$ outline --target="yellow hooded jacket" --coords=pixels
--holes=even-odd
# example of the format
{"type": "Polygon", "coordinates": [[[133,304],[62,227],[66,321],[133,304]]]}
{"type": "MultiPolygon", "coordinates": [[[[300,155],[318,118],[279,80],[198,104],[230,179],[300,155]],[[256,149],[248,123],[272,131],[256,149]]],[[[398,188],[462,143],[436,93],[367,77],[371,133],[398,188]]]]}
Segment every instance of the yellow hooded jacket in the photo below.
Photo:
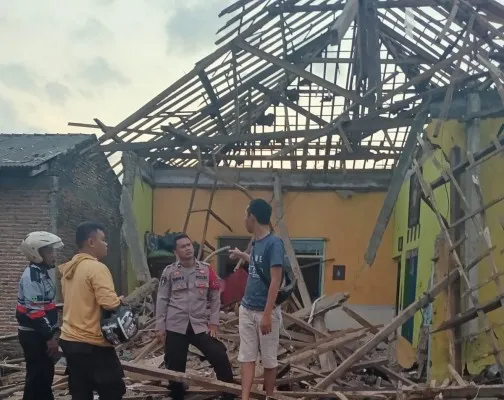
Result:
{"type": "Polygon", "coordinates": [[[109,269],[95,258],[87,254],[80,254],[74,256],[72,260],[59,266],[64,304],[63,313],[63,323],[61,329],[61,339],[69,341],[81,342],[99,346],[111,346],[103,337],[100,324],[102,308],[110,310],[120,306],[120,300],[115,291],[112,277],[109,269]]]}

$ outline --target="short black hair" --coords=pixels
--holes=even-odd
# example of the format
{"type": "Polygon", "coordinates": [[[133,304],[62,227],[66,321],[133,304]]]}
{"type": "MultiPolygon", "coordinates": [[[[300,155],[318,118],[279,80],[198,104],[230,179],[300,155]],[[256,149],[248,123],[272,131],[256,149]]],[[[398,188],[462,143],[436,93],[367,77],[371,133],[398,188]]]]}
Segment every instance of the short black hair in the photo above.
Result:
{"type": "Polygon", "coordinates": [[[100,230],[104,232],[105,228],[103,224],[96,222],[91,221],[87,221],[78,225],[76,232],[76,244],[79,249],[81,249],[86,241],[88,240],[93,233],[100,230]]]}
{"type": "Polygon", "coordinates": [[[253,215],[256,219],[259,224],[264,225],[269,225],[272,213],[272,208],[270,204],[263,199],[257,198],[259,199],[253,199],[249,204],[247,211],[249,215],[253,215]]]}
{"type": "Polygon", "coordinates": [[[177,242],[182,239],[186,238],[190,240],[191,240],[188,235],[184,233],[179,233],[181,234],[177,234],[174,238],[174,245],[175,249],[177,246],[177,242]]]}

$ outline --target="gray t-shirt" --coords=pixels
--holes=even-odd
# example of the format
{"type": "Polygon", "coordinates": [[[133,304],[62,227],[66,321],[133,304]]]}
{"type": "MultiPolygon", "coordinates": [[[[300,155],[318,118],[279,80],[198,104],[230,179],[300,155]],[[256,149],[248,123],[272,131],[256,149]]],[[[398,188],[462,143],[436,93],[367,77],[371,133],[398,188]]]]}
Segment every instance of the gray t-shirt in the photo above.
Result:
{"type": "Polygon", "coordinates": [[[282,240],[273,234],[270,234],[265,237],[254,242],[250,256],[249,269],[249,273],[244,296],[241,303],[244,308],[256,311],[263,311],[266,305],[269,287],[267,287],[260,277],[256,270],[257,268],[261,268],[261,270],[268,281],[270,280],[270,267],[277,267],[283,268],[284,260],[284,245],[282,240]]]}

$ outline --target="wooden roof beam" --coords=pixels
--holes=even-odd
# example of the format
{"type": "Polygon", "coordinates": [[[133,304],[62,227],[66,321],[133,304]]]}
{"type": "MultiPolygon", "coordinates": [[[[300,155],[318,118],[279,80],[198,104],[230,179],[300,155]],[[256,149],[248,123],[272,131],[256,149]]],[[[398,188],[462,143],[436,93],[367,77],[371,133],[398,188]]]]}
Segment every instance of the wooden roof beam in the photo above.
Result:
{"type": "Polygon", "coordinates": [[[254,87],[262,92],[268,96],[271,100],[280,102],[295,111],[312,121],[315,122],[321,126],[327,125],[327,121],[313,114],[307,110],[295,103],[289,100],[284,96],[273,90],[271,90],[259,83],[255,84],[254,83],[254,87]]]}
{"type": "Polygon", "coordinates": [[[235,45],[244,50],[279,67],[284,69],[298,76],[308,80],[326,89],[335,94],[352,100],[353,101],[359,101],[360,97],[355,93],[325,80],[316,75],[311,73],[300,67],[287,61],[265,52],[251,45],[241,38],[233,42],[235,45]]]}
{"type": "MultiPolygon", "coordinates": [[[[283,155],[275,159],[277,161],[301,161],[305,156],[308,161],[341,160],[373,160],[396,159],[400,156],[396,153],[381,153],[361,152],[345,153],[340,153],[332,155],[318,155],[314,154],[302,155],[283,155]]],[[[217,163],[221,161],[269,161],[268,155],[258,155],[254,154],[250,155],[230,154],[219,154],[215,155],[211,154],[202,154],[200,158],[204,161],[211,161],[215,160],[217,163]]],[[[193,160],[198,160],[198,156],[193,153],[184,153],[174,154],[170,151],[153,153],[153,159],[162,158],[166,155],[168,159],[193,160]]]]}
{"type": "Polygon", "coordinates": [[[210,116],[216,119],[216,123],[219,130],[223,135],[227,135],[228,133],[221,114],[219,108],[219,104],[217,96],[207,75],[205,71],[203,70],[198,73],[201,82],[209,98],[212,107],[209,112],[210,116]]]}
{"type": "MultiPolygon", "coordinates": [[[[301,138],[323,132],[327,134],[328,129],[310,129],[306,130],[280,131],[251,134],[229,135],[224,136],[220,135],[210,137],[186,135],[176,135],[187,139],[190,145],[203,146],[207,146],[238,143],[243,142],[256,142],[266,140],[280,140],[290,138],[301,138]]],[[[393,129],[401,127],[409,126],[413,123],[413,118],[393,118],[378,117],[371,119],[362,119],[342,122],[341,126],[348,135],[365,134],[370,134],[385,129],[393,129]]],[[[167,147],[173,142],[163,141],[140,142],[103,145],[99,148],[103,151],[134,151],[167,147]]],[[[338,126],[332,126],[330,130],[338,133],[338,126]]],[[[167,126],[166,128],[168,132],[173,133],[170,129],[177,129],[171,126],[169,131],[167,126]]]]}
{"type": "MultiPolygon", "coordinates": [[[[269,12],[276,15],[282,12],[292,13],[303,12],[331,12],[343,10],[348,1],[344,3],[340,2],[335,4],[301,5],[294,5],[279,7],[274,5],[270,7],[269,12]]],[[[376,1],[376,8],[401,8],[408,7],[431,6],[435,6],[439,4],[434,0],[384,0],[380,1],[376,1]]]]}

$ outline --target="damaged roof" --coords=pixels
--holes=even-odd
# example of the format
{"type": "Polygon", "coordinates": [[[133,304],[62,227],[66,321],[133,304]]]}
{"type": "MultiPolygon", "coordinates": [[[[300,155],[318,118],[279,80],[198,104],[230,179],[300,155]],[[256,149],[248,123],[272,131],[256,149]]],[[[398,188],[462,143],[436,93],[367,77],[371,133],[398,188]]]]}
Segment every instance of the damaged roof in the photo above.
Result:
{"type": "MultiPolygon", "coordinates": [[[[122,151],[132,151],[155,165],[163,164],[173,167],[194,167],[199,165],[246,168],[306,170],[393,169],[404,149],[415,149],[415,139],[429,121],[429,103],[442,103],[440,121],[449,110],[454,97],[466,98],[468,92],[481,93],[489,89],[498,90],[504,103],[503,69],[504,61],[504,4],[499,0],[236,0],[219,14],[228,19],[220,30],[216,50],[195,64],[194,68],[115,126],[106,126],[96,119],[94,124],[73,122],[69,125],[100,130],[101,149],[109,155],[122,151]]],[[[442,134],[439,122],[435,128],[435,135],[442,134]]]]}
{"type": "Polygon", "coordinates": [[[15,167],[36,167],[62,154],[74,149],[77,145],[96,138],[94,135],[84,134],[0,134],[0,168],[15,167]]]}

